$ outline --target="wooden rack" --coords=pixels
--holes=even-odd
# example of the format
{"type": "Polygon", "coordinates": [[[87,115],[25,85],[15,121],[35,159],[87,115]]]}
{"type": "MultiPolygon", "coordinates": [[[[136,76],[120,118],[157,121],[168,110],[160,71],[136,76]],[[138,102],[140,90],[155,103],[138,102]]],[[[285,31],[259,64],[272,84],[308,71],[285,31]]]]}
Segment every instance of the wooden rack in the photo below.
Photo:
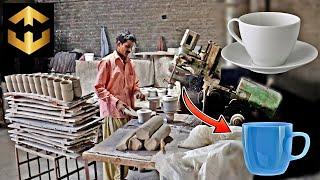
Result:
{"type": "Polygon", "coordinates": [[[92,103],[88,103],[88,100],[93,97],[93,93],[87,95],[70,102],[66,102],[53,98],[47,96],[29,93],[11,92],[3,94],[5,95],[10,107],[6,112],[5,118],[12,123],[8,126],[13,129],[8,131],[12,141],[19,145],[25,145],[57,154],[65,156],[69,158],[76,158],[80,156],[83,151],[92,147],[97,141],[99,128],[100,128],[102,119],[96,116],[99,111],[98,106],[92,103]]]}

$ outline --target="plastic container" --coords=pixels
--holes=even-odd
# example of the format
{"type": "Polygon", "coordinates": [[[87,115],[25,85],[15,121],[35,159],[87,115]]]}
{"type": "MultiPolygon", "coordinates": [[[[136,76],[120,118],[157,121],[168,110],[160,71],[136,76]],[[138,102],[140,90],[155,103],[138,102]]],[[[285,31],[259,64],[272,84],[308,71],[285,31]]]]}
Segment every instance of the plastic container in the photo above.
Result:
{"type": "Polygon", "coordinates": [[[84,53],[85,61],[93,61],[94,59],[94,53],[84,53]]]}

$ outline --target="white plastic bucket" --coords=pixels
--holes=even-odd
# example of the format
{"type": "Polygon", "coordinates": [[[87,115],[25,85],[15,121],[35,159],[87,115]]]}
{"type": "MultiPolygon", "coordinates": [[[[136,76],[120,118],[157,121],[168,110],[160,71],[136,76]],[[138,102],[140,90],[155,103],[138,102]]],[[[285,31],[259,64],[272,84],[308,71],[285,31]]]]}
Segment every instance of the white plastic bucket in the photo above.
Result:
{"type": "Polygon", "coordinates": [[[94,53],[86,53],[84,54],[85,60],[86,61],[93,61],[94,59],[94,53]]]}

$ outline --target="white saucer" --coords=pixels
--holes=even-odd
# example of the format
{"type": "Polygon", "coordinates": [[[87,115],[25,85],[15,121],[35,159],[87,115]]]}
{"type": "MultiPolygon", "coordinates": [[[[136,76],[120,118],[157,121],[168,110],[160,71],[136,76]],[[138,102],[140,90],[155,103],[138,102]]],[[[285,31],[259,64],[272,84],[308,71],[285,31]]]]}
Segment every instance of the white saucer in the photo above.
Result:
{"type": "Polygon", "coordinates": [[[317,49],[313,46],[307,43],[301,41],[297,41],[295,46],[291,53],[287,59],[285,64],[279,66],[273,67],[264,67],[253,64],[251,58],[243,46],[237,42],[231,44],[223,48],[221,54],[224,59],[229,62],[233,64],[252,71],[255,72],[265,74],[276,74],[286,72],[293,69],[304,65],[313,61],[317,57],[318,53],[317,49]]]}

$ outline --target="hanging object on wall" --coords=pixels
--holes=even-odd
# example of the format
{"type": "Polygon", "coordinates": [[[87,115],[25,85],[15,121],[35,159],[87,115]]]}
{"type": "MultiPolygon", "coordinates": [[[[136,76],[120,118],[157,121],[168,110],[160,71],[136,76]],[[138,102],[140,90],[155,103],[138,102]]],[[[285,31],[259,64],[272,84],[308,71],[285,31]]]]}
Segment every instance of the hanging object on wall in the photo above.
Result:
{"type": "Polygon", "coordinates": [[[106,31],[104,26],[102,26],[101,29],[101,54],[100,52],[101,57],[103,57],[109,54],[110,52],[108,39],[105,31],[106,31]]]}
{"type": "Polygon", "coordinates": [[[166,51],[166,46],[164,41],[164,37],[163,36],[159,36],[157,43],[157,51],[166,51]]]}

